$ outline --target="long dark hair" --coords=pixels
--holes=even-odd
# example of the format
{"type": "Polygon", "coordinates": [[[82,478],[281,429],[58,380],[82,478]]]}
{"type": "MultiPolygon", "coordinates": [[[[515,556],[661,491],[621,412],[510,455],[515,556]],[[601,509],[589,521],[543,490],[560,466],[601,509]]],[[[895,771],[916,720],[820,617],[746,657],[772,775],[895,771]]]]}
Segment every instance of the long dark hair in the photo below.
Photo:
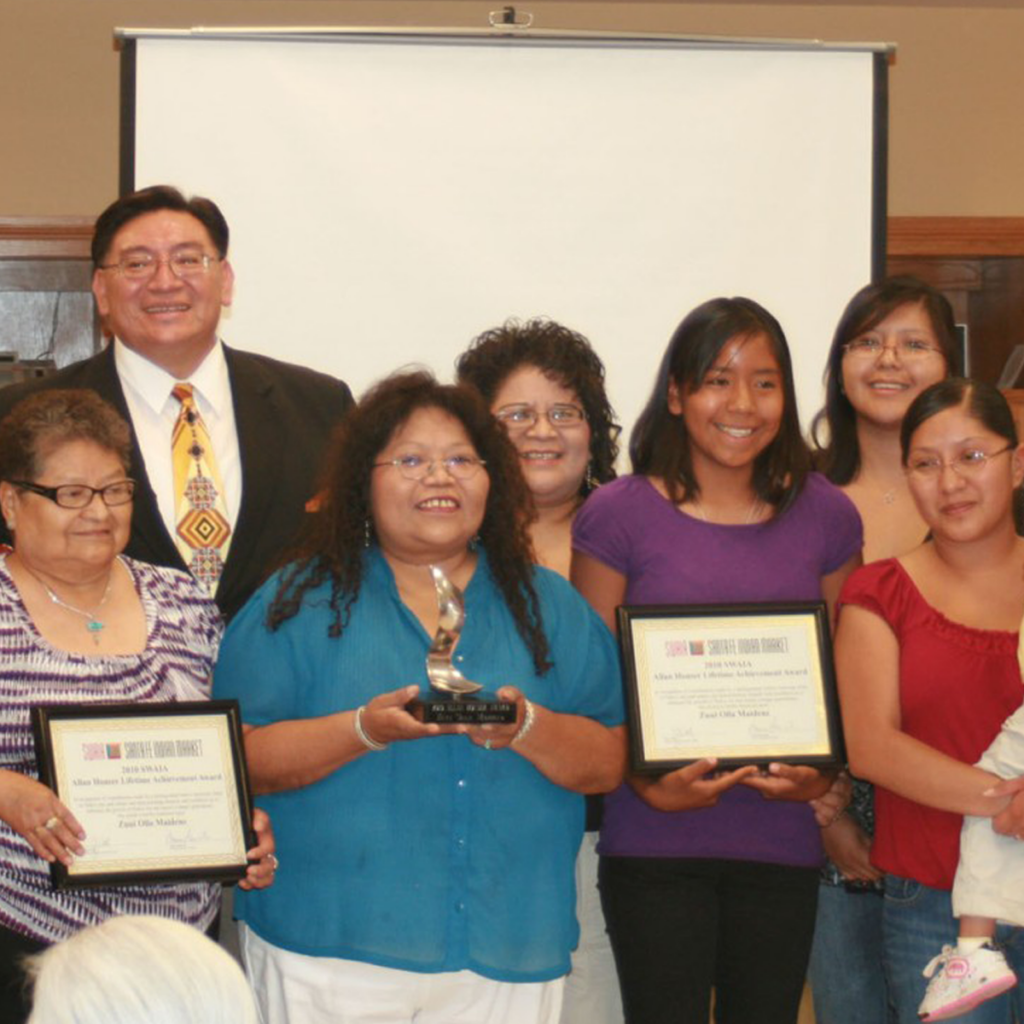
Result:
{"type": "Polygon", "coordinates": [[[509,318],[503,325],[480,333],[456,362],[458,381],[473,385],[490,405],[508,377],[523,366],[532,366],[577,395],[582,405],[591,432],[588,470],[580,487],[581,500],[596,486],[614,478],[620,428],[616,421],[605,390],[605,369],[600,359],[584,336],[551,319],[535,318],[524,322],[509,318]]]}
{"type": "Polygon", "coordinates": [[[831,482],[841,486],[848,484],[857,476],[860,468],[860,452],[856,429],[857,415],[843,388],[842,363],[846,345],[860,335],[873,329],[897,309],[905,305],[919,305],[927,315],[944,357],[948,376],[960,373],[960,356],[952,306],[943,294],[923,281],[911,276],[894,276],[862,288],[849,301],[836,327],[823,377],[826,393],[825,405],[812,420],[811,435],[816,447],[815,464],[831,482]]]}
{"type": "Polygon", "coordinates": [[[700,489],[693,470],[690,439],[682,419],[668,408],[669,385],[674,384],[683,396],[698,390],[725,345],[737,336],[765,335],[781,370],[784,405],[778,435],[754,460],[753,485],[758,498],[783,512],[799,494],[809,469],[809,454],[800,431],[790,351],[780,324],[766,309],[747,297],[711,299],[691,311],[675,329],[661,363],[652,393],[632,432],[629,448],[633,471],[661,478],[673,503],[697,496],[700,489]]]}
{"type": "Polygon", "coordinates": [[[268,626],[272,631],[299,612],[305,594],[329,582],[331,586],[329,605],[333,614],[327,635],[338,638],[346,628],[365,573],[365,547],[373,518],[370,497],[372,466],[395,432],[419,409],[439,408],[461,423],[479,456],[485,461],[490,487],[478,538],[486,550],[491,571],[539,674],[549,668],[547,640],[542,627],[538,598],[533,585],[532,553],[528,529],[533,517],[533,501],[520,471],[514,447],[477,392],[467,386],[439,384],[427,371],[394,374],[373,387],[345,417],[335,436],[324,474],[318,510],[311,516],[302,539],[281,574],[278,589],[268,613],[268,626]]]}

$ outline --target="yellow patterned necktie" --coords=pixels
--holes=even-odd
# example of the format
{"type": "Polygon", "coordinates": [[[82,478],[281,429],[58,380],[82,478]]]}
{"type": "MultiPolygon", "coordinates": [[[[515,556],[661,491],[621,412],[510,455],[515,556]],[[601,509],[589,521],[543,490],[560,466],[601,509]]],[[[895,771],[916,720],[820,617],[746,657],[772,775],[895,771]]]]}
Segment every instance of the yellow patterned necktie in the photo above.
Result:
{"type": "Polygon", "coordinates": [[[216,590],[231,539],[231,529],[226,513],[223,486],[216,464],[212,443],[195,401],[191,384],[177,383],[171,393],[182,404],[172,435],[172,454],[175,498],[176,544],[191,573],[212,595],[216,590]]]}

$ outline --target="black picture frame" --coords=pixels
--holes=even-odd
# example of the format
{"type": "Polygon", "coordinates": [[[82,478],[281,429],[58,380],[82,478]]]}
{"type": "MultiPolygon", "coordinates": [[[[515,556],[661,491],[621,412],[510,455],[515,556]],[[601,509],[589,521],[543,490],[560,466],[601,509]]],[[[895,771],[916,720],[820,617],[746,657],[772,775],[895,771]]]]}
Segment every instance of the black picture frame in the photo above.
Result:
{"type": "Polygon", "coordinates": [[[638,773],[661,773],[713,756],[719,769],[753,764],[763,768],[773,762],[831,768],[845,763],[827,607],[824,601],[689,605],[636,605],[617,608],[626,691],[632,770],[638,773]]]}
{"type": "Polygon", "coordinates": [[[230,883],[244,877],[248,863],[245,852],[257,843],[252,827],[252,803],[238,703],[234,700],[159,703],[97,703],[33,706],[31,713],[40,780],[54,791],[84,827],[86,852],[68,867],[58,862],[50,864],[54,888],[148,884],[201,880],[230,883]],[[220,804],[226,816],[216,838],[202,833],[211,817],[220,824],[220,804]],[[203,750],[206,741],[212,741],[213,750],[203,750]]]}

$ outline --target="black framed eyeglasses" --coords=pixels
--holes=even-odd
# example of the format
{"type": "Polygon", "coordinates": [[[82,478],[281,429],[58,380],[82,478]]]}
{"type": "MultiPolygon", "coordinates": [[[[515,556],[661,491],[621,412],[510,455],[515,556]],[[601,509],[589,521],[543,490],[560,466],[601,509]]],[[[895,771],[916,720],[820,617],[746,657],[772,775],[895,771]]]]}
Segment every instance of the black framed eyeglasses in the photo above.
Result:
{"type": "Polygon", "coordinates": [[[101,488],[95,488],[82,484],[71,484],[48,487],[31,482],[14,480],[8,481],[14,486],[47,498],[62,508],[73,509],[82,509],[91,504],[97,493],[106,506],[113,507],[125,505],[132,501],[136,487],[136,480],[126,479],[106,485],[101,488]]]}

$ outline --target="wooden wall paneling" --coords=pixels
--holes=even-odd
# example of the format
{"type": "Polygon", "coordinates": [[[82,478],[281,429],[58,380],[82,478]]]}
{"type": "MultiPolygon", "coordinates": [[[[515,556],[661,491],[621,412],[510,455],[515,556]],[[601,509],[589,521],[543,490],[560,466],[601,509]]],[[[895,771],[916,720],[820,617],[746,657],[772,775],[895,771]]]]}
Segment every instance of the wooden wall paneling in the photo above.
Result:
{"type": "Polygon", "coordinates": [[[969,297],[969,321],[971,332],[972,376],[992,382],[998,381],[1008,357],[1016,344],[1024,344],[1024,257],[1004,258],[983,260],[983,287],[969,297]]]}
{"type": "Polygon", "coordinates": [[[45,218],[0,217],[0,352],[9,353],[0,364],[0,384],[37,371],[35,367],[21,365],[23,361],[63,365],[87,357],[99,349],[100,337],[91,291],[92,272],[90,254],[93,220],[85,217],[45,218]],[[18,361],[12,366],[9,360],[12,355],[18,361]]]}
{"type": "Polygon", "coordinates": [[[911,273],[933,284],[950,299],[958,322],[967,324],[971,374],[995,383],[1013,346],[1024,341],[1024,218],[970,217],[892,217],[888,223],[888,273],[911,273]]]}
{"type": "Polygon", "coordinates": [[[88,260],[90,256],[90,244],[93,232],[93,218],[83,217],[0,217],[0,260],[25,259],[67,259],[88,260]]]}
{"type": "Polygon", "coordinates": [[[971,257],[1024,256],[1024,217],[889,217],[887,224],[887,252],[889,257],[971,257]]]}

